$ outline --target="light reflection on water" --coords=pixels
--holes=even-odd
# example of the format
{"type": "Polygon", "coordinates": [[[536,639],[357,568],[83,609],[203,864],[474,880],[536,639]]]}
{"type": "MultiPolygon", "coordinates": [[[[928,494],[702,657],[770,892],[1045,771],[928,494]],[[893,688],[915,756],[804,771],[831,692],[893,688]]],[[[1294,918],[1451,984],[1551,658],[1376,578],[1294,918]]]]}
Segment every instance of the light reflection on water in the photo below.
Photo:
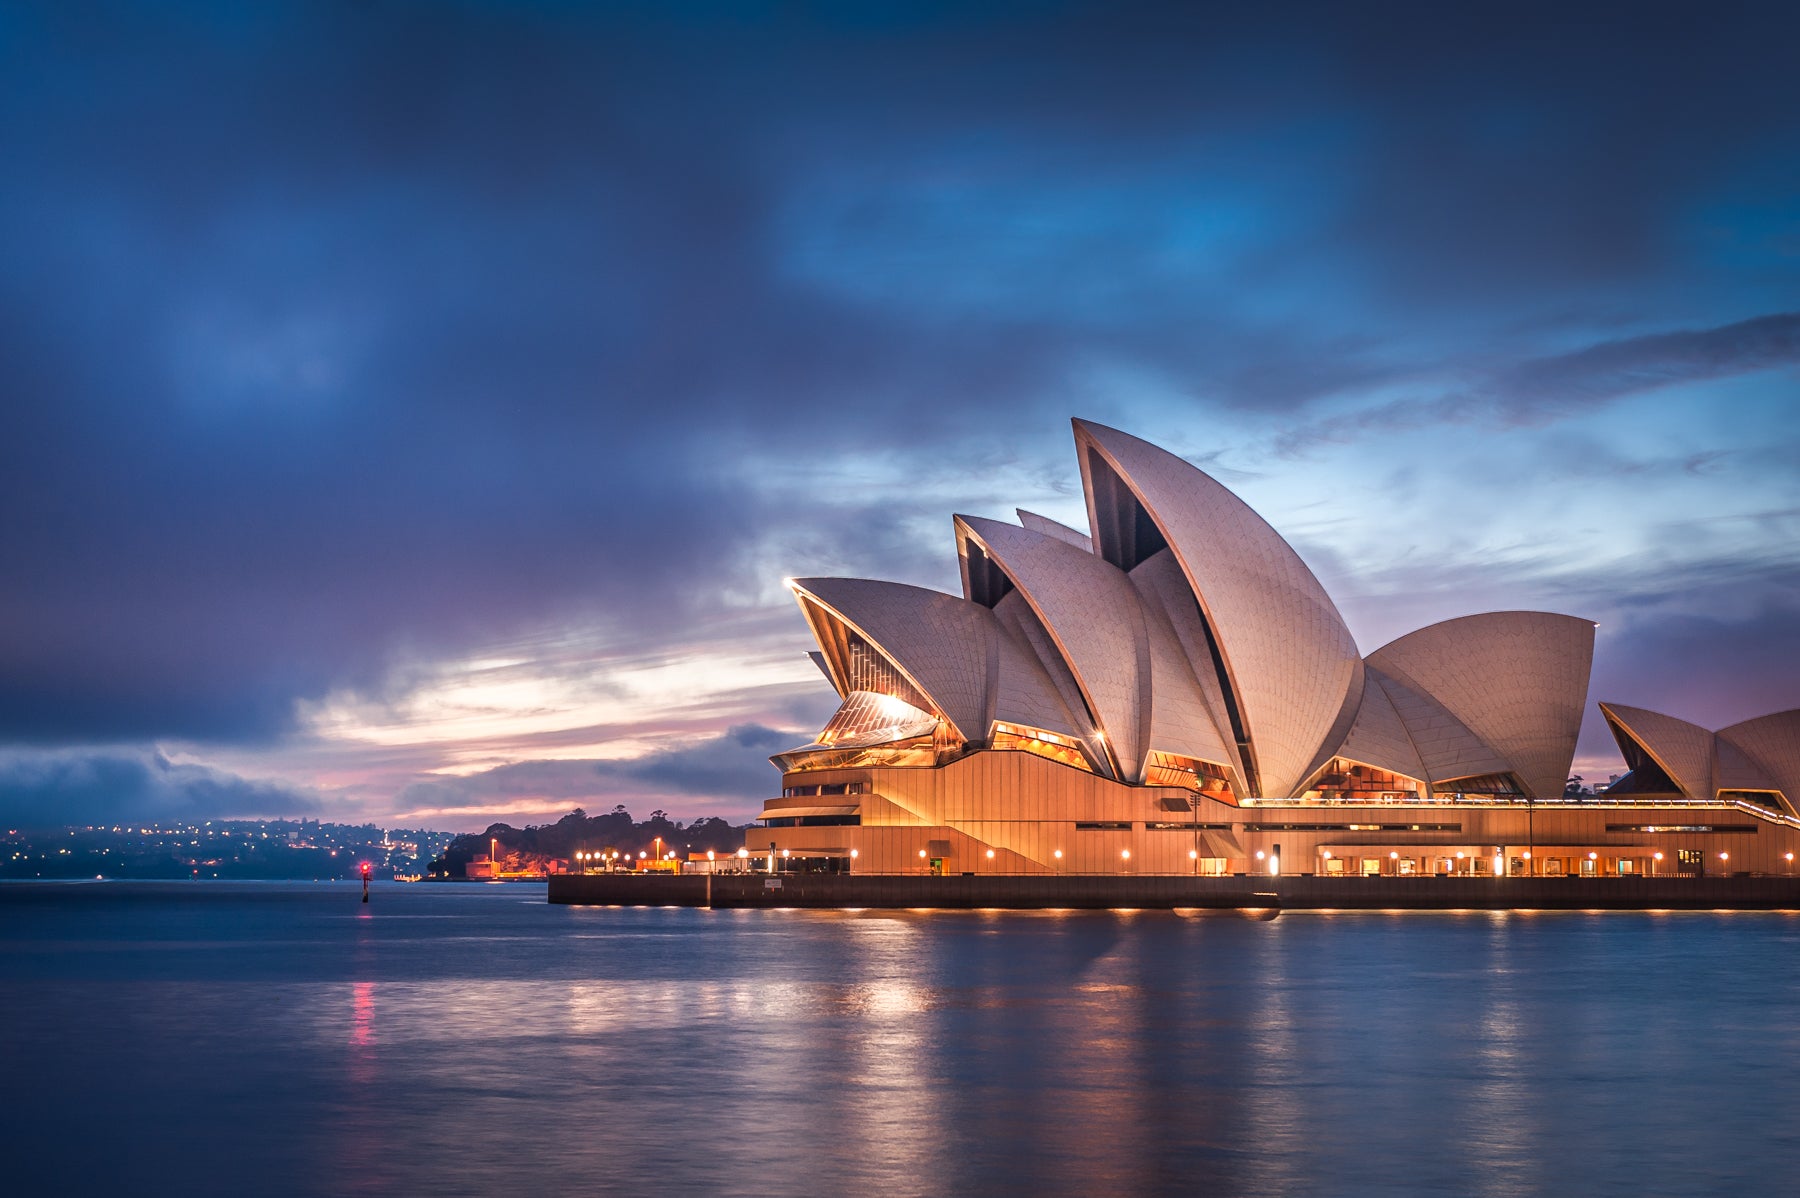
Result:
{"type": "Polygon", "coordinates": [[[1729,1192],[1788,1176],[1800,1153],[1800,1035],[1792,1009],[1800,920],[1784,915],[1289,915],[1275,921],[1151,913],[730,912],[546,907],[541,892],[507,887],[379,887],[363,909],[353,887],[189,884],[0,889],[0,1068],[10,1083],[0,1144],[18,1193],[643,1192],[656,1185],[709,1193],[1179,1192],[1352,1193],[1729,1192]]]}

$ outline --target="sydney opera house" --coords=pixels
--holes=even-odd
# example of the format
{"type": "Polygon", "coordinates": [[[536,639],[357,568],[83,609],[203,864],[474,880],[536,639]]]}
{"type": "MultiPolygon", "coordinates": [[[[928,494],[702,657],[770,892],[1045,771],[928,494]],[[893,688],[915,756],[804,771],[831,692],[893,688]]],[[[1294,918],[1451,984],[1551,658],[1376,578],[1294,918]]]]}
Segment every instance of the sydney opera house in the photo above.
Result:
{"type": "Polygon", "coordinates": [[[775,870],[891,874],[1223,874],[1597,876],[1791,874],[1800,844],[1800,710],[1712,731],[1632,706],[1600,704],[1630,771],[1599,796],[1564,797],[1589,684],[1596,626],[1576,616],[1519,611],[1467,615],[1414,631],[1365,656],[1315,575],[1272,527],[1216,480],[1170,452],[1102,425],[1074,422],[1089,533],[1020,510],[1017,522],[955,516],[963,595],[859,578],[805,578],[790,583],[820,649],[814,655],[843,702],[812,742],[777,755],[783,795],[767,802],[745,848],[775,870]]]}

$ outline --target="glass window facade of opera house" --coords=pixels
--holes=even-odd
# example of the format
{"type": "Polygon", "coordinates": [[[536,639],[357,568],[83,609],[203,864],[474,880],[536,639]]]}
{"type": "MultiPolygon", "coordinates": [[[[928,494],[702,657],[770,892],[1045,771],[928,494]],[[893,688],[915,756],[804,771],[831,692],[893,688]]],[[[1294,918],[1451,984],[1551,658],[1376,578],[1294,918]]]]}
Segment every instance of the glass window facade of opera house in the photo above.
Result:
{"type": "Polygon", "coordinates": [[[1599,704],[1630,771],[1599,796],[1563,796],[1588,691],[1595,625],[1576,616],[1515,611],[1467,615],[1427,627],[1363,655],[1325,590],[1293,549],[1243,501],[1187,461],[1125,433],[1079,420],[1073,423],[1090,533],[1020,510],[1015,521],[955,516],[962,595],[873,580],[811,577],[790,582],[841,706],[812,742],[775,755],[782,797],[769,799],[745,846],[753,864],[774,870],[892,874],[1207,874],[1647,876],[1792,873],[1800,841],[1800,710],[1778,713],[1715,731],[1622,703],[1599,704]]]}

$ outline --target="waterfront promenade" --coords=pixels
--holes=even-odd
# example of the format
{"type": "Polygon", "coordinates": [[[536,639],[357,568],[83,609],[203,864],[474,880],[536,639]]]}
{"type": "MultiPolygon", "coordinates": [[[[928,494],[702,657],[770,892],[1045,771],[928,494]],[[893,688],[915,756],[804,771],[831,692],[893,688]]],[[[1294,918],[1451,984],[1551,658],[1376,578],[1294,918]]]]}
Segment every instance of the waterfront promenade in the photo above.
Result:
{"type": "Polygon", "coordinates": [[[1525,878],[1249,876],[1195,877],[1178,875],[950,876],[771,874],[766,873],[665,875],[617,873],[550,877],[548,901],[559,904],[741,908],[1168,909],[1325,910],[1331,909],[1496,910],[1800,910],[1800,877],[1525,878]]]}

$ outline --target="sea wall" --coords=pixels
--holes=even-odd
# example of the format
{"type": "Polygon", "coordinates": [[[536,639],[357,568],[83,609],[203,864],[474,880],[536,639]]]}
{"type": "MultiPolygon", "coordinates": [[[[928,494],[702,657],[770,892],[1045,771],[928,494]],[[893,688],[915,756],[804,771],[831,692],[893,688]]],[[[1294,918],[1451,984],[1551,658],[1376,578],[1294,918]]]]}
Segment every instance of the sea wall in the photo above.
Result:
{"type": "Polygon", "coordinates": [[[565,875],[549,879],[549,902],[563,904],[745,908],[869,908],[1022,909],[1191,908],[1308,910],[1336,909],[1501,910],[1800,909],[1800,877],[1664,878],[1598,878],[1292,877],[1088,876],[1037,876],[771,875],[751,874],[652,876],[633,874],[565,875]]]}

